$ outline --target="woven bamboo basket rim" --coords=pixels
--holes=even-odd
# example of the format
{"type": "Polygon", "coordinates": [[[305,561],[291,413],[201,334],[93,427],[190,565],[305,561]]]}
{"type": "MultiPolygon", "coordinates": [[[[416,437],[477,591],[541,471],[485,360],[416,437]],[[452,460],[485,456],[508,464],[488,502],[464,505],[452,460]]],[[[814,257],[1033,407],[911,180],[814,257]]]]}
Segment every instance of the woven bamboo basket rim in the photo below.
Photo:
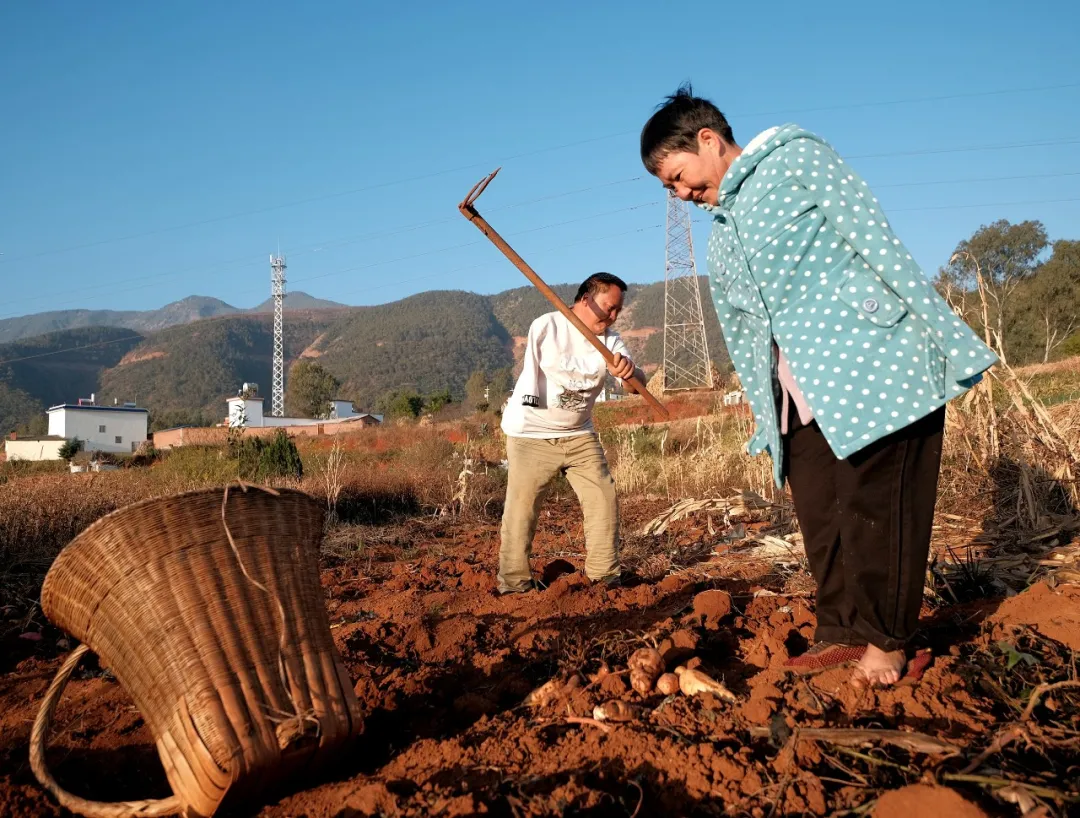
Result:
{"type": "MultiPolygon", "coordinates": [[[[30,737],[30,760],[33,773],[44,788],[52,794],[63,807],[89,818],[151,818],[181,814],[187,808],[182,798],[176,793],[164,798],[114,802],[98,802],[75,795],[62,788],[48,770],[45,758],[47,739],[55,711],[70,677],[85,654],[93,650],[88,643],[80,643],[66,658],[47,690],[33,724],[30,737]]],[[[145,508],[166,503],[173,504],[196,499],[219,498],[224,504],[226,493],[238,492],[245,494],[252,490],[276,496],[288,495],[311,503],[321,509],[322,504],[307,492],[291,488],[273,488],[243,481],[234,481],[224,486],[212,487],[147,498],[118,508],[104,515],[85,528],[64,547],[51,566],[42,587],[42,598],[54,575],[53,568],[74,557],[64,557],[78,551],[77,545],[96,539],[96,535],[118,519],[138,516],[145,508]]]]}
{"type": "Polygon", "coordinates": [[[310,494],[301,490],[286,487],[276,488],[236,480],[226,485],[193,490],[147,498],[119,507],[97,519],[80,532],[60,551],[46,575],[42,585],[42,597],[46,588],[51,584],[50,579],[53,574],[52,568],[66,559],[65,554],[78,545],[87,540],[91,540],[97,531],[107,526],[109,522],[118,518],[137,514],[144,508],[165,502],[171,503],[188,499],[216,496],[223,497],[225,491],[237,490],[246,493],[250,490],[260,491],[278,496],[289,495],[308,500],[313,504],[321,506],[318,500],[310,494]]]}
{"type": "Polygon", "coordinates": [[[199,489],[193,489],[178,493],[161,495],[142,499],[110,511],[90,524],[78,534],[61,550],[61,554],[84,539],[88,539],[90,534],[99,528],[104,527],[107,522],[117,517],[135,513],[143,508],[167,501],[179,501],[196,497],[213,496],[222,497],[226,488],[231,492],[235,490],[246,493],[249,489],[277,495],[291,495],[308,499],[313,503],[321,505],[314,496],[299,489],[285,487],[275,488],[237,480],[226,485],[199,489]]]}

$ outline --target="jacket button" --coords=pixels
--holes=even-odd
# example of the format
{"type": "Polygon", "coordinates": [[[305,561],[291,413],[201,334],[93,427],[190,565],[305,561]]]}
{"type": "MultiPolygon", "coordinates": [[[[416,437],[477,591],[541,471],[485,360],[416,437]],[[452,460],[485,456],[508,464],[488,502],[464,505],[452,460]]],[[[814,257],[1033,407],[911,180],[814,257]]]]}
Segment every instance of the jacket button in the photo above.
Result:
{"type": "Polygon", "coordinates": [[[878,300],[871,298],[866,298],[862,304],[863,310],[868,313],[875,313],[879,307],[878,300]]]}

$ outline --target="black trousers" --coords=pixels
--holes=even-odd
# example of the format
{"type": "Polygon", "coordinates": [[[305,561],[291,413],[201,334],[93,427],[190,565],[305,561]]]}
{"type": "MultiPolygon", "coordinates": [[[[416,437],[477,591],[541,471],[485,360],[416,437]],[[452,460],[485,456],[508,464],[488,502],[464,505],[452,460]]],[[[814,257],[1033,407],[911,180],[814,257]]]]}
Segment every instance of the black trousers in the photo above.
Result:
{"type": "Polygon", "coordinates": [[[801,426],[796,412],[791,412],[791,427],[786,438],[784,469],[791,489],[812,575],[817,585],[817,641],[873,645],[887,651],[901,649],[917,630],[937,492],[945,413],[944,407],[841,461],[834,456],[816,422],[801,426]]]}

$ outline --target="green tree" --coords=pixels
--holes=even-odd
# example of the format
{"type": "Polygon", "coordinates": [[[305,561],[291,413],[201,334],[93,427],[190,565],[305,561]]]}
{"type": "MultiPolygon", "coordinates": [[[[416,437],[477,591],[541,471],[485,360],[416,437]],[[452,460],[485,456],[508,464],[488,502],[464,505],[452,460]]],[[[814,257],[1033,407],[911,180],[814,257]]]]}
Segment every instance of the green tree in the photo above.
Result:
{"type": "Polygon", "coordinates": [[[496,410],[500,410],[514,388],[512,369],[507,366],[494,371],[491,376],[488,390],[489,402],[496,410]]]}
{"type": "Polygon", "coordinates": [[[198,427],[212,426],[214,422],[207,418],[201,411],[179,410],[160,412],[155,411],[151,413],[149,430],[153,432],[185,426],[198,427]]]}
{"type": "Polygon", "coordinates": [[[1025,293],[1025,300],[1031,312],[1034,334],[1041,342],[1041,357],[1043,362],[1047,362],[1058,348],[1080,328],[1080,241],[1060,240],[1054,243],[1052,257],[1038,269],[1025,293]]]}
{"type": "Polygon", "coordinates": [[[445,406],[453,402],[452,395],[448,387],[442,390],[428,395],[424,402],[424,409],[428,412],[433,414],[437,412],[445,406]]]}
{"type": "Polygon", "coordinates": [[[413,390],[404,391],[396,390],[386,394],[377,401],[376,405],[379,411],[387,417],[391,419],[406,417],[416,418],[424,408],[424,400],[422,396],[413,390]]]}
{"type": "MultiPolygon", "coordinates": [[[[961,292],[961,296],[973,294],[978,290],[977,276],[980,271],[989,305],[989,325],[1002,352],[1007,350],[1006,334],[1018,311],[1013,297],[1022,284],[1034,275],[1039,265],[1039,258],[1048,246],[1047,232],[1041,222],[1029,220],[1015,225],[1006,220],[998,220],[977,230],[971,237],[960,242],[948,264],[939,275],[939,288],[961,292]]],[[[967,303],[963,317],[977,327],[982,328],[981,311],[973,309],[977,297],[964,299],[967,303]]]]}
{"type": "Polygon", "coordinates": [[[31,437],[44,436],[48,434],[48,417],[42,414],[36,414],[27,422],[19,425],[15,431],[21,437],[31,437]]]}
{"type": "Polygon", "coordinates": [[[279,429],[262,450],[259,457],[259,475],[264,479],[272,477],[283,477],[301,479],[303,475],[303,467],[301,458],[296,445],[283,429],[279,429]]]}
{"type": "Polygon", "coordinates": [[[1059,351],[1060,355],[1067,358],[1068,357],[1080,356],[1080,331],[1070,337],[1060,346],[1059,351]]]}
{"type": "Polygon", "coordinates": [[[58,452],[60,459],[69,461],[83,450],[83,441],[76,437],[67,440],[62,444],[58,452]]]}
{"type": "Polygon", "coordinates": [[[288,386],[286,393],[286,412],[292,416],[319,418],[325,418],[329,411],[329,402],[334,398],[341,383],[338,379],[317,362],[307,359],[302,359],[293,364],[289,371],[288,386]]]}
{"type": "Polygon", "coordinates": [[[489,404],[489,381],[485,371],[477,369],[472,372],[465,384],[466,400],[467,404],[477,411],[487,411],[489,404]]]}

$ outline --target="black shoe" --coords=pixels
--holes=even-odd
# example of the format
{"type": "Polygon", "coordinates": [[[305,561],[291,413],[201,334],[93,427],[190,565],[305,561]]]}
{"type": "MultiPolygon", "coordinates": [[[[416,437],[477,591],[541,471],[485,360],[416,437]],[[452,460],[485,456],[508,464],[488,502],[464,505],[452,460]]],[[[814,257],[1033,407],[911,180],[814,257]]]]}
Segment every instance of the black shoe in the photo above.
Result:
{"type": "Polygon", "coordinates": [[[498,589],[498,595],[503,596],[528,593],[532,591],[540,590],[540,585],[534,580],[528,583],[525,587],[518,589],[498,589]]]}
{"type": "Polygon", "coordinates": [[[601,586],[610,589],[620,588],[623,584],[621,575],[616,576],[601,580],[591,580],[590,583],[593,586],[601,586]]]}

